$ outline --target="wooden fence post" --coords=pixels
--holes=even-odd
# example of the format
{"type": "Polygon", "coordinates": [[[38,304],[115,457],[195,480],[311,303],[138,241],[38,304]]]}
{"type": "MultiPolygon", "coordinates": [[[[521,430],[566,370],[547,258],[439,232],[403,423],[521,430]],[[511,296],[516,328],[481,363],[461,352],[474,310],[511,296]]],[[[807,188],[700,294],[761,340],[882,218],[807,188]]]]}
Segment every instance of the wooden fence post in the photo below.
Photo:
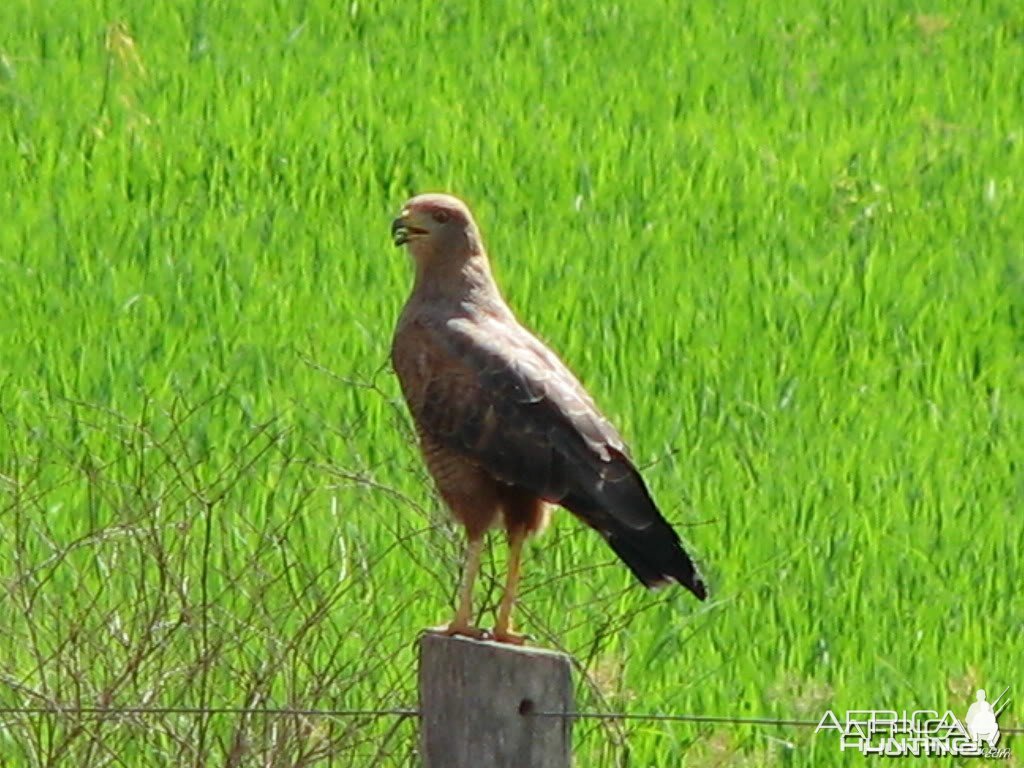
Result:
{"type": "Polygon", "coordinates": [[[419,642],[419,676],[420,742],[424,768],[569,768],[571,761],[571,718],[531,717],[530,712],[574,712],[570,661],[566,655],[554,651],[424,633],[419,642]]]}

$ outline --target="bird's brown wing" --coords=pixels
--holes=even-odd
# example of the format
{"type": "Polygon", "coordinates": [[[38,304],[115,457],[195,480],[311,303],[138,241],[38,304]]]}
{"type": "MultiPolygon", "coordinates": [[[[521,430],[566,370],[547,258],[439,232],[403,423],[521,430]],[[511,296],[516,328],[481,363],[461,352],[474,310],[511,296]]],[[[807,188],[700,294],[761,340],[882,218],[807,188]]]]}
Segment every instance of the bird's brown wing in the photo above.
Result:
{"type": "Polygon", "coordinates": [[[603,534],[616,552],[645,584],[652,587],[670,578],[679,581],[703,598],[705,585],[681,547],[677,534],[659,513],[615,428],[603,417],[576,378],[553,353],[518,324],[488,317],[475,319],[457,318],[419,328],[405,338],[406,355],[396,355],[396,368],[417,424],[430,438],[482,467],[498,480],[564,506],[603,534]]]}

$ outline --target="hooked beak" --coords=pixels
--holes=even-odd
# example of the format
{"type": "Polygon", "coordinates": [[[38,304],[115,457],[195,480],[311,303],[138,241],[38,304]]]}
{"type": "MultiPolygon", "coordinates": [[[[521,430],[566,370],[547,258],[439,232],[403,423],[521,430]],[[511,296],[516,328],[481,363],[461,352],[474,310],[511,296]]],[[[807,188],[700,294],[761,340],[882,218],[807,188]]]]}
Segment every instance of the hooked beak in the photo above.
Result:
{"type": "Polygon", "coordinates": [[[426,230],[409,225],[403,216],[399,216],[398,218],[394,219],[391,225],[391,232],[393,241],[396,247],[405,245],[413,238],[427,234],[426,230]]]}

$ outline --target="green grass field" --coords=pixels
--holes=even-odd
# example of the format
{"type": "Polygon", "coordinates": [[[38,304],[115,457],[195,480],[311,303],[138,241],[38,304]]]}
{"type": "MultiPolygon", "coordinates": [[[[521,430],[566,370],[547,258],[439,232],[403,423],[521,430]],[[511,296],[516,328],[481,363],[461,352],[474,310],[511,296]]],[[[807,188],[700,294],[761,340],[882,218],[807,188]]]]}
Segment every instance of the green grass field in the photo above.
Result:
{"type": "MultiPolygon", "coordinates": [[[[1002,727],[1024,722],[1024,468],[1024,11],[1018,2],[698,2],[449,4],[382,2],[125,3],[11,0],[0,8],[0,707],[392,708],[414,705],[416,632],[449,617],[461,558],[461,531],[449,526],[422,468],[387,360],[391,331],[412,279],[406,254],[390,246],[389,220],[412,193],[453,191],[474,207],[508,302],[571,365],[628,439],[658,501],[705,563],[714,598],[702,606],[680,589],[646,594],[598,538],[565,513],[528,551],[521,623],[539,642],[575,654],[581,709],[818,719],[827,708],[966,709],[976,687],[1014,690],[1002,727]]],[[[0,714],[0,766],[415,765],[416,727],[412,718],[154,714],[0,714]]],[[[808,728],[584,721],[575,726],[576,766],[859,765],[808,728]]],[[[484,624],[492,624],[506,553],[495,538],[477,594],[484,624]]]]}

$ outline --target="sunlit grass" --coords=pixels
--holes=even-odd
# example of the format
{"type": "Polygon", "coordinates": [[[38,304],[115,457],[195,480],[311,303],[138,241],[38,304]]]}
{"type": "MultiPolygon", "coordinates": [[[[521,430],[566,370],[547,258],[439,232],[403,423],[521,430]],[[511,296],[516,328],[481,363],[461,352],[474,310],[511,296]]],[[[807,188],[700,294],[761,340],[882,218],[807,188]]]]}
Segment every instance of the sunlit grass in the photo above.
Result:
{"type": "MultiPolygon", "coordinates": [[[[509,303],[568,360],[629,440],[660,503],[707,565],[714,598],[704,607],[679,590],[644,594],[598,539],[564,515],[528,554],[522,622],[540,641],[573,651],[593,678],[579,693],[584,707],[815,718],[827,707],[966,708],[971,686],[1019,684],[1023,653],[1024,434],[1024,123],[1020,113],[1024,18],[1015,4],[894,4],[541,3],[464,9],[395,3],[36,4],[20,0],[0,9],[0,211],[0,533],[2,566],[0,669],[4,705],[139,703],[332,707],[411,705],[415,633],[447,617],[461,544],[438,508],[409,439],[386,360],[392,326],[409,287],[409,264],[388,242],[388,220],[411,193],[447,189],[473,205],[509,303]]],[[[122,722],[86,727],[27,719],[0,734],[0,751],[11,764],[44,764],[63,748],[78,761],[182,765],[192,748],[223,757],[250,726],[256,755],[338,752],[340,764],[409,763],[415,728],[385,721],[269,733],[229,717],[202,724],[168,718],[155,735],[122,722]]],[[[631,765],[788,764],[843,765],[835,745],[804,732],[661,725],[578,727],[577,765],[618,765],[628,741],[631,765]]],[[[491,612],[500,593],[489,578],[478,597],[491,612]]],[[[486,572],[499,579],[504,553],[497,540],[486,572]]]]}

